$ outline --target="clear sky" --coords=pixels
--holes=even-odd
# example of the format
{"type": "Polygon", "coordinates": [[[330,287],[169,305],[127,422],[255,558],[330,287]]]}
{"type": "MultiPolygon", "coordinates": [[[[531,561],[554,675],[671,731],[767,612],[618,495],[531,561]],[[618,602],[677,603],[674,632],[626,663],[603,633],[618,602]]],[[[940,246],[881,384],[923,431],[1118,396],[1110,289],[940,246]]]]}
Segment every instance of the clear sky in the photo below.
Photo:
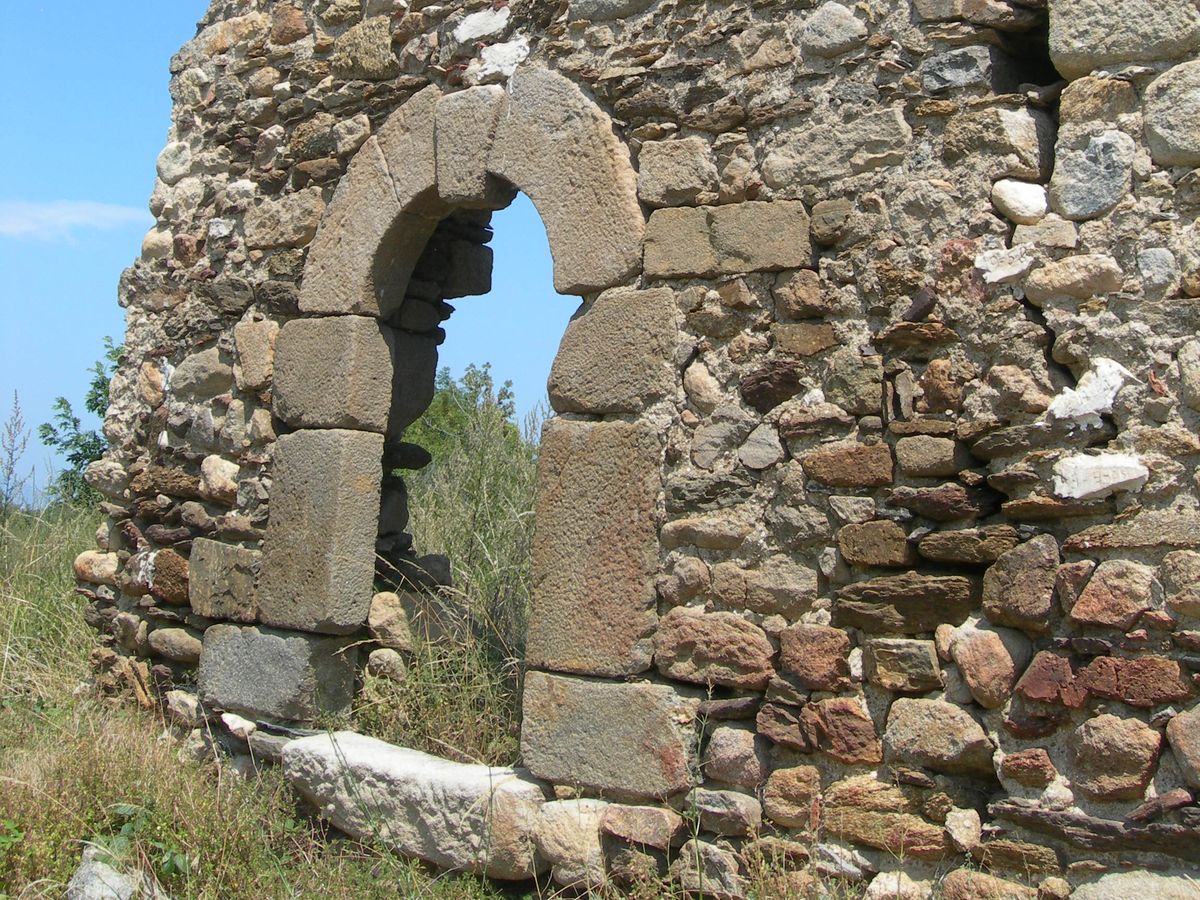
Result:
{"type": "MultiPolygon", "coordinates": [[[[6,137],[0,141],[0,420],[8,415],[14,390],[18,393],[28,426],[34,433],[25,461],[43,482],[51,454],[36,442],[36,425],[49,419],[55,396],[64,396],[81,409],[91,364],[101,356],[103,337],[122,338],[124,316],[115,299],[119,273],[137,257],[143,235],[152,222],[146,206],[153,187],[156,156],[166,141],[170,110],[168,61],[191,36],[208,0],[92,0],[0,2],[0,32],[8,37],[0,62],[0,118],[6,137]]],[[[524,197],[494,217],[496,261],[491,295],[458,300],[440,360],[457,374],[469,363],[491,362],[498,381],[513,380],[520,413],[543,401],[550,363],[578,299],[554,295],[545,232],[531,204],[524,197]]]]}

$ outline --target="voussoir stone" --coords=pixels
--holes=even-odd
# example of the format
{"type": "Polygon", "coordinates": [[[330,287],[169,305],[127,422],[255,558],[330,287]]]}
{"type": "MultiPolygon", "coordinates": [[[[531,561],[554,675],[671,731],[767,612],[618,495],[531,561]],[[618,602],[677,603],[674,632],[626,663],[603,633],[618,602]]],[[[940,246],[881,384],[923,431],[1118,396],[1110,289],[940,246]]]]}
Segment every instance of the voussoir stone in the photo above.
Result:
{"type": "Polygon", "coordinates": [[[626,147],[617,139],[611,119],[570,80],[550,70],[530,66],[519,69],[507,83],[508,103],[501,114],[489,168],[530,197],[544,222],[554,261],[554,286],[561,294],[584,294],[625,283],[641,269],[641,241],[646,228],[636,191],[636,176],[626,147]]]}
{"type": "Polygon", "coordinates": [[[257,614],[255,584],[261,560],[261,552],[205,538],[199,538],[193,541],[189,564],[189,603],[197,614],[211,618],[247,622],[255,621],[257,614]]]}
{"type": "Polygon", "coordinates": [[[662,278],[694,276],[709,277],[717,275],[807,267],[812,265],[808,212],[800,201],[755,201],[711,207],[660,209],[651,214],[645,237],[645,268],[647,276],[662,278]]]}
{"type": "Polygon", "coordinates": [[[348,633],[360,627],[367,619],[375,567],[374,547],[379,513],[383,435],[359,431],[329,429],[298,431],[278,439],[274,467],[274,483],[258,587],[259,616],[265,624],[317,632],[348,633]]]}
{"type": "Polygon", "coordinates": [[[646,426],[621,423],[583,423],[554,419],[546,426],[540,449],[536,503],[537,522],[532,551],[533,596],[526,657],[529,666],[594,675],[627,675],[646,670],[651,662],[655,607],[654,576],[659,572],[655,504],[660,488],[661,451],[657,434],[646,426]]]}
{"type": "Polygon", "coordinates": [[[981,727],[967,711],[944,701],[902,698],[894,701],[889,712],[884,738],[885,759],[894,762],[904,762],[944,772],[987,774],[993,772],[992,759],[994,747],[981,727]]]}
{"type": "Polygon", "coordinates": [[[273,406],[275,414],[288,425],[297,428],[341,428],[380,432],[386,431],[392,398],[393,354],[391,329],[373,318],[358,316],[332,316],[328,317],[292,319],[282,327],[276,342],[273,406]]]}
{"type": "Polygon", "coordinates": [[[524,684],[521,747],[523,761],[535,775],[554,783],[579,785],[619,799],[661,799],[692,787],[698,767],[695,720],[702,695],[700,691],[690,691],[660,684],[615,682],[530,671],[524,684]]]}
{"type": "Polygon", "coordinates": [[[1185,57],[1194,51],[1200,36],[1200,10],[1189,0],[1125,0],[1118,8],[1099,0],[1072,0],[1072,2],[1050,4],[1050,56],[1055,66],[1064,77],[1073,80],[1089,74],[1093,69],[1130,62],[1145,63],[1160,60],[1185,57]]]}
{"type": "Polygon", "coordinates": [[[437,185],[440,196],[448,204],[475,206],[497,197],[499,188],[487,168],[496,130],[505,102],[505,90],[497,85],[485,85],[449,94],[439,99],[436,110],[436,157],[437,185]]]}
{"type": "Polygon", "coordinates": [[[594,414],[641,412],[651,400],[670,395],[676,388],[677,374],[669,362],[677,334],[674,293],[667,289],[638,290],[629,288],[615,288],[604,292],[572,317],[553,363],[548,382],[549,399],[555,411],[594,414]]]}
{"type": "Polygon", "coordinates": [[[765,687],[774,671],[772,664],[774,649],[762,629],[735,613],[727,612],[708,613],[677,606],[661,618],[655,637],[655,662],[660,672],[672,679],[702,684],[761,690],[765,687]]]}
{"type": "Polygon", "coordinates": [[[204,632],[200,659],[199,682],[201,699],[206,705],[247,715],[293,721],[313,721],[319,714],[344,711],[353,699],[356,652],[349,639],[229,624],[215,624],[204,632]]]}
{"type": "Polygon", "coordinates": [[[314,735],[289,742],[283,749],[283,770],[290,783],[339,829],[357,838],[376,840],[403,855],[414,856],[449,870],[474,872],[502,880],[525,880],[543,872],[549,865],[536,851],[535,831],[549,788],[519,769],[457,763],[351,732],[314,735]]]}

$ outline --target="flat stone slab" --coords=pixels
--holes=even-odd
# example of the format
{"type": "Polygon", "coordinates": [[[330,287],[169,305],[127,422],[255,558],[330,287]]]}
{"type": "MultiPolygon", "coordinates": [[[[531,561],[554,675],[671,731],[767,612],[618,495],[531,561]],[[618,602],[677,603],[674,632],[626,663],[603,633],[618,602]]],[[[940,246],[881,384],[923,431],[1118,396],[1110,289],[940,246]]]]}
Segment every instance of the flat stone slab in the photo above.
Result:
{"type": "Polygon", "coordinates": [[[357,838],[377,840],[403,855],[416,857],[449,870],[468,871],[503,880],[525,880],[550,868],[536,851],[535,836],[540,810],[551,789],[520,769],[461,764],[350,732],[315,735],[290,742],[283,749],[283,769],[290,783],[338,828],[357,838]]]}
{"type": "Polygon", "coordinates": [[[522,759],[535,775],[553,783],[583,786],[618,799],[661,799],[694,786],[698,765],[696,758],[698,736],[694,724],[703,693],[660,684],[618,682],[554,675],[530,670],[526,678],[523,698],[522,759]]]}
{"type": "Polygon", "coordinates": [[[319,713],[340,711],[347,708],[353,698],[356,650],[350,646],[350,639],[217,623],[204,632],[199,671],[200,696],[206,705],[251,716],[290,721],[312,721],[319,713]]]}
{"type": "Polygon", "coordinates": [[[258,587],[258,600],[261,622],[279,627],[338,634],[352,632],[365,624],[373,591],[374,549],[379,515],[382,472],[383,435],[368,432],[332,429],[298,431],[279,438],[274,465],[274,482],[258,587]]]}

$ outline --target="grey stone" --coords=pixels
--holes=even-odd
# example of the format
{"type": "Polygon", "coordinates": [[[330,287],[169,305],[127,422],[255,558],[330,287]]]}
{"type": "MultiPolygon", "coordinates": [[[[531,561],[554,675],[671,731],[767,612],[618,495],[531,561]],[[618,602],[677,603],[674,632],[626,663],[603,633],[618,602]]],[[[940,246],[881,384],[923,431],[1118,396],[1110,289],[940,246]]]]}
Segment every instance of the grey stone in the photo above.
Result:
{"type": "Polygon", "coordinates": [[[651,214],[645,237],[645,268],[648,277],[708,276],[803,267],[812,263],[808,216],[802,202],[781,200],[770,202],[755,201],[712,207],[658,209],[651,214]]]}
{"type": "Polygon", "coordinates": [[[776,427],[765,423],[755,428],[739,449],[738,458],[747,468],[758,470],[766,469],[783,459],[784,451],[776,427]]]}
{"type": "Polygon", "coordinates": [[[921,68],[922,86],[925,92],[932,95],[961,91],[968,88],[975,88],[982,92],[989,91],[1002,94],[1017,87],[1011,64],[1005,54],[995,47],[983,46],[971,46],[956,49],[930,57],[921,68]]]}
{"type": "Polygon", "coordinates": [[[261,620],[266,624],[321,632],[344,633],[354,631],[366,621],[374,573],[374,549],[379,511],[383,436],[365,432],[331,429],[301,431],[282,436],[277,443],[270,513],[264,542],[258,597],[261,620]]]}
{"type": "Polygon", "coordinates": [[[262,552],[204,538],[197,538],[193,543],[189,563],[189,603],[195,612],[205,617],[243,622],[254,622],[258,615],[255,587],[262,552]]]}
{"type": "Polygon", "coordinates": [[[533,774],[554,783],[578,785],[618,799],[661,799],[694,786],[697,769],[695,719],[702,694],[659,684],[610,682],[529,671],[525,680],[521,744],[522,758],[533,774]]]}
{"type": "Polygon", "coordinates": [[[762,806],[756,797],[750,794],[729,790],[715,790],[707,788],[695,788],[687,794],[687,806],[698,815],[700,828],[704,831],[727,836],[742,836],[759,831],[762,823],[762,806]]]}
{"type": "Polygon", "coordinates": [[[335,40],[331,62],[334,72],[340,77],[348,79],[382,80],[391,78],[400,73],[400,64],[392,50],[390,21],[388,16],[374,16],[353,26],[335,40]]]}
{"type": "Polygon", "coordinates": [[[505,90],[496,85],[474,87],[444,96],[438,101],[436,111],[436,165],[438,193],[447,204],[459,206],[494,208],[505,205],[505,199],[511,199],[511,188],[500,183],[488,173],[488,163],[499,119],[505,104],[505,90]]]}
{"type": "Polygon", "coordinates": [[[886,761],[912,764],[944,772],[987,774],[993,772],[992,759],[994,747],[981,727],[965,709],[940,700],[930,700],[901,698],[894,701],[889,712],[883,741],[886,761]]]}
{"type": "Polygon", "coordinates": [[[190,173],[192,157],[190,148],[186,142],[180,141],[174,141],[166,145],[160,153],[156,162],[157,176],[165,183],[169,185],[175,185],[190,173]]]}
{"type": "Polygon", "coordinates": [[[638,154],[638,195],[643,202],[652,207],[674,206],[694,203],[702,193],[715,191],[718,186],[718,174],[708,143],[695,136],[669,141],[645,141],[638,154]]]}
{"type": "Polygon", "coordinates": [[[859,115],[842,122],[817,124],[785,133],[778,144],[768,153],[763,165],[763,179],[769,187],[787,189],[799,184],[821,183],[887,165],[895,165],[902,161],[907,147],[912,139],[912,130],[905,120],[902,109],[892,108],[859,115]]]}
{"type": "Polygon", "coordinates": [[[568,11],[568,20],[607,21],[621,19],[642,12],[650,6],[653,0],[570,0],[568,11]]]}
{"type": "Polygon", "coordinates": [[[691,839],[680,848],[671,869],[671,874],[685,892],[694,893],[715,900],[741,900],[747,896],[747,884],[741,874],[737,856],[732,851],[707,842],[691,839]]]}
{"type": "Polygon", "coordinates": [[[1158,60],[1184,58],[1193,52],[1200,41],[1200,12],[1192,0],[1125,0],[1118,6],[1099,0],[1072,0],[1050,3],[1050,55],[1055,66],[1064,77],[1073,80],[1089,74],[1094,69],[1131,62],[1145,63],[1158,60]]]}
{"type": "Polygon", "coordinates": [[[185,357],[170,375],[170,389],[172,394],[184,397],[191,397],[199,399],[210,398],[229,390],[233,384],[233,369],[229,363],[222,361],[219,348],[213,347],[185,357]]]}
{"type": "Polygon", "coordinates": [[[650,668],[655,611],[654,577],[659,569],[655,506],[660,487],[661,451],[657,434],[647,426],[612,422],[591,424],[552,419],[544,430],[540,451],[536,505],[537,526],[532,547],[533,591],[526,656],[528,665],[562,671],[615,676],[633,674],[650,668]]]}
{"type": "Polygon", "coordinates": [[[868,35],[867,27],[844,5],[830,0],[818,8],[806,21],[800,36],[800,42],[804,52],[821,57],[834,57],[863,45],[868,35]]]}
{"type": "Polygon", "coordinates": [[[392,398],[394,331],[375,319],[361,316],[331,316],[290,320],[281,329],[276,344],[273,408],[276,415],[292,428],[339,428],[381,432],[386,431],[392,398]]]}
{"type": "Polygon", "coordinates": [[[271,200],[265,200],[246,213],[244,226],[247,246],[254,249],[280,249],[302,247],[310,243],[317,231],[325,206],[321,187],[314,186],[271,200]]]}
{"type": "Polygon", "coordinates": [[[525,770],[458,763],[346,731],[293,740],[283,748],[283,770],[290,783],[339,829],[357,838],[377,841],[405,856],[414,856],[452,871],[468,871],[503,880],[525,880],[543,872],[548,867],[535,850],[534,833],[549,787],[531,778],[525,770]]]}
{"type": "Polygon", "coordinates": [[[350,706],[354,689],[354,674],[357,652],[349,638],[319,636],[264,628],[217,624],[205,630],[199,673],[200,697],[205,705],[253,716],[290,721],[312,721],[320,714],[341,712],[350,706]]]}
{"type": "Polygon", "coordinates": [[[595,414],[643,411],[651,401],[674,394],[678,377],[670,361],[678,333],[674,293],[667,289],[638,290],[630,288],[615,288],[604,292],[572,317],[551,368],[548,384],[550,403],[556,411],[595,414]]]}
{"type": "Polygon", "coordinates": [[[616,137],[611,119],[567,78],[545,69],[529,67],[519,69],[508,82],[508,104],[500,119],[489,170],[530,196],[546,228],[554,263],[554,285],[559,294],[584,294],[625,283],[641,269],[641,245],[646,223],[637,198],[635,173],[626,147],[616,137]]]}
{"type": "Polygon", "coordinates": [[[143,896],[141,879],[118,871],[103,860],[103,851],[92,845],[85,845],[82,861],[73,874],[66,887],[66,900],[128,900],[143,896]]]}
{"type": "Polygon", "coordinates": [[[1122,132],[1111,130],[1084,138],[1077,144],[1060,144],[1056,156],[1055,169],[1048,189],[1052,208],[1067,220],[1083,221],[1099,217],[1109,211],[1127,195],[1132,185],[1132,172],[1136,146],[1132,138],[1122,132]]]}
{"type": "MultiPolygon", "coordinates": [[[[1146,139],[1155,162],[1162,166],[1200,166],[1200,61],[1188,61],[1170,69],[1154,81],[1145,93],[1145,127],[1146,139]]],[[[1187,51],[1192,53],[1200,37],[1199,25],[1187,51]]],[[[1200,22],[1200,14],[1192,4],[1188,4],[1193,20],[1200,22]]],[[[1186,5],[1181,2],[1164,4],[1169,7],[1186,5]]]]}

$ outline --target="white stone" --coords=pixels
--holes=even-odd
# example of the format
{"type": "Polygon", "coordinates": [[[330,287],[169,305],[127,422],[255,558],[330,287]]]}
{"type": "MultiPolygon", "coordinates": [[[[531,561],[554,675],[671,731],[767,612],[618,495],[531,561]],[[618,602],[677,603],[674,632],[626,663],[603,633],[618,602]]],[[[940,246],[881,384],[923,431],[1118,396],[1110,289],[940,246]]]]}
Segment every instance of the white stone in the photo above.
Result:
{"type": "Polygon", "coordinates": [[[523,770],[457,763],[350,732],[316,735],[291,742],[283,750],[284,773],[292,785],[338,828],[357,838],[376,840],[404,855],[415,856],[444,868],[471,871],[502,880],[523,880],[545,871],[547,865],[535,851],[534,834],[548,788],[523,770]]]}
{"type": "Polygon", "coordinates": [[[559,885],[593,890],[602,888],[606,881],[606,871],[600,836],[600,821],[608,802],[596,799],[577,799],[547,802],[540,808],[536,833],[536,843],[539,853],[552,864],[551,877],[559,885]]]}
{"type": "Polygon", "coordinates": [[[226,712],[221,715],[222,723],[230,734],[244,741],[248,741],[250,737],[257,729],[256,723],[234,713],[226,712]]]}
{"type": "Polygon", "coordinates": [[[174,185],[184,178],[189,172],[191,168],[191,151],[186,142],[176,141],[166,145],[157,158],[157,170],[159,178],[168,185],[174,185]]]}
{"type": "Polygon", "coordinates": [[[717,381],[703,362],[696,360],[684,371],[683,382],[684,389],[689,399],[697,409],[704,413],[712,413],[723,399],[723,393],[717,381]]]}
{"type": "Polygon", "coordinates": [[[347,156],[355,152],[364,144],[371,134],[371,123],[369,117],[364,113],[338,123],[333,128],[336,150],[339,156],[347,156]]]}
{"type": "Polygon", "coordinates": [[[82,862],[66,886],[66,900],[130,900],[141,895],[141,885],[138,879],[117,871],[100,859],[101,851],[96,846],[88,845],[84,849],[82,862]]]}
{"type": "Polygon", "coordinates": [[[1149,469],[1136,457],[1128,454],[1114,453],[1103,453],[1098,455],[1079,454],[1060,460],[1054,466],[1054,490],[1057,495],[1064,498],[1085,499],[1106,497],[1117,491],[1139,490],[1149,478],[1149,469]]]}
{"type": "Polygon", "coordinates": [[[1035,262],[1035,258],[1027,245],[1019,245],[1010,249],[997,249],[985,251],[976,256],[974,266],[982,272],[985,283],[991,284],[1000,283],[1011,283],[1017,281],[1027,273],[1035,262]]]}
{"type": "Polygon", "coordinates": [[[1180,273],[1176,257],[1168,248],[1146,248],[1137,254],[1137,264],[1145,292],[1156,299],[1174,290],[1178,282],[1180,273]]]}
{"type": "Polygon", "coordinates": [[[871,881],[863,895],[864,900],[925,900],[932,896],[932,885],[926,881],[917,882],[901,870],[879,873],[871,881]]]}
{"type": "Polygon", "coordinates": [[[1075,389],[1065,388],[1051,403],[1047,413],[1053,418],[1060,420],[1072,420],[1074,424],[1086,427],[1098,427],[1102,425],[1101,415],[1111,412],[1116,395],[1128,380],[1133,380],[1134,376],[1125,367],[1110,359],[1099,357],[1092,361],[1092,368],[1081,377],[1075,389]]]}
{"type": "Polygon", "coordinates": [[[197,727],[204,722],[204,713],[199,701],[195,694],[177,689],[166,691],[164,696],[166,716],[174,723],[189,730],[197,727]]]}
{"type": "Polygon", "coordinates": [[[1200,893],[1197,882],[1192,876],[1160,874],[1146,871],[1131,871],[1105,875],[1094,882],[1078,886],[1071,896],[1075,900],[1130,900],[1135,897],[1147,900],[1194,900],[1200,893]]]}
{"type": "Polygon", "coordinates": [[[464,17],[453,30],[453,39],[461,44],[496,36],[502,33],[507,25],[511,11],[507,5],[499,9],[487,8],[464,17]]]}
{"type": "Polygon", "coordinates": [[[527,37],[521,36],[510,41],[493,44],[482,49],[478,57],[470,62],[464,75],[464,81],[468,84],[480,84],[496,79],[510,79],[519,65],[528,57],[530,50],[527,37]]]}
{"type": "Polygon", "coordinates": [[[823,57],[832,57],[848,51],[863,44],[867,37],[867,27],[845,6],[831,0],[817,9],[806,23],[801,36],[801,45],[806,52],[823,57]]]}
{"type": "Polygon", "coordinates": [[[991,199],[999,212],[1015,223],[1028,225],[1037,223],[1046,215],[1048,208],[1047,190],[1043,185],[1011,179],[1002,179],[993,185],[991,199]]]}
{"type": "Polygon", "coordinates": [[[238,487],[237,478],[240,471],[238,464],[215,455],[210,455],[201,462],[201,473],[199,489],[202,496],[216,500],[233,500],[236,496],[238,487]]]}
{"type": "Polygon", "coordinates": [[[1192,340],[1185,344],[1178,352],[1178,362],[1180,373],[1180,380],[1181,396],[1185,404],[1190,408],[1196,411],[1200,411],[1200,341],[1192,340]]]}
{"type": "Polygon", "coordinates": [[[173,235],[169,229],[156,226],[148,231],[143,239],[141,247],[141,256],[143,260],[148,261],[165,258],[171,254],[173,247],[173,235]]]}
{"type": "Polygon", "coordinates": [[[964,853],[970,853],[980,844],[982,827],[980,815],[976,810],[955,808],[947,814],[945,822],[946,830],[955,848],[964,853]]]}

